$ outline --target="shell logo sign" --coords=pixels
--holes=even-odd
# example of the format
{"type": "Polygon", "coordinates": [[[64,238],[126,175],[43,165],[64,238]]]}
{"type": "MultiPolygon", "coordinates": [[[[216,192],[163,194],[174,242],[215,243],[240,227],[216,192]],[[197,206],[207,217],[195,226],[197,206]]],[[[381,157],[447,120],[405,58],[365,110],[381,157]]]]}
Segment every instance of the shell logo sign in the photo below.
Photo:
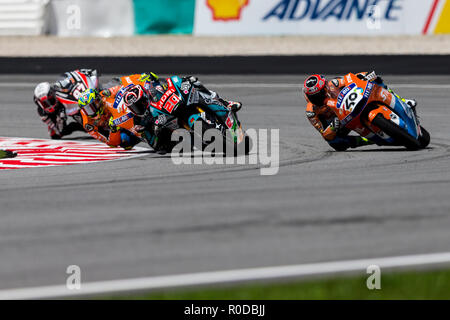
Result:
{"type": "Polygon", "coordinates": [[[211,9],[213,16],[213,20],[220,20],[224,21],[233,20],[240,20],[241,12],[244,7],[248,5],[249,0],[207,0],[207,6],[211,9]]]}

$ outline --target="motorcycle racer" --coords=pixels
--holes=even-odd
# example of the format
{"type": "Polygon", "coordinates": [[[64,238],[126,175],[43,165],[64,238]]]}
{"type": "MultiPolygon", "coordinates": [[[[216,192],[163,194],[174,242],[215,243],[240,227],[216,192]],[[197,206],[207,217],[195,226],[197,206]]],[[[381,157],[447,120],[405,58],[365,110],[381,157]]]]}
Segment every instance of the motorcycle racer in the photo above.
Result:
{"type": "MultiPolygon", "coordinates": [[[[122,86],[126,86],[132,84],[137,84],[143,86],[149,93],[153,104],[159,101],[167,90],[167,79],[160,79],[153,71],[148,73],[136,74],[113,79],[122,86]]],[[[206,106],[214,103],[217,104],[222,105],[237,112],[241,109],[243,103],[232,101],[227,101],[223,99],[215,92],[208,89],[199,81],[197,77],[191,76],[186,76],[182,78],[182,84],[186,89],[186,86],[191,85],[198,89],[201,94],[191,103],[199,103],[206,106]]]]}
{"type": "MultiPolygon", "coordinates": [[[[374,144],[372,141],[360,136],[349,135],[350,130],[341,126],[339,119],[328,104],[337,103],[331,98],[337,96],[341,90],[352,82],[351,77],[343,76],[334,78],[329,81],[322,76],[317,74],[309,76],[305,81],[302,90],[307,101],[306,112],[306,116],[312,125],[316,128],[331,147],[338,151],[344,151],[350,148],[356,148],[362,146],[374,144]]],[[[377,76],[373,70],[371,73],[363,72],[356,74],[358,78],[367,81],[372,81],[383,87],[406,103],[411,106],[414,111],[417,105],[416,100],[402,99],[384,84],[382,78],[377,76]]]]}
{"type": "MultiPolygon", "coordinates": [[[[135,131],[135,128],[124,129],[114,124],[114,118],[113,114],[117,114],[116,104],[121,98],[126,87],[136,84],[145,84],[148,79],[157,77],[152,73],[144,73],[140,74],[134,74],[126,76],[113,78],[105,87],[107,87],[99,92],[95,90],[88,90],[82,94],[78,102],[81,110],[83,129],[96,139],[113,147],[121,146],[126,149],[130,149],[141,141],[142,132],[135,131]]],[[[141,130],[141,126],[136,127],[141,130]]]]}
{"type": "Polygon", "coordinates": [[[151,97],[149,92],[145,88],[140,85],[132,85],[124,94],[124,102],[126,107],[133,113],[135,126],[134,128],[138,135],[145,139],[152,148],[157,151],[167,151],[171,149],[170,144],[170,136],[162,137],[162,128],[167,124],[168,120],[166,115],[160,114],[150,106],[151,97]]]}
{"type": "Polygon", "coordinates": [[[128,150],[140,142],[140,139],[129,132],[121,129],[114,125],[112,114],[107,105],[111,103],[111,99],[114,100],[115,92],[118,88],[112,88],[110,89],[105,89],[99,93],[93,89],[89,89],[82,93],[78,101],[82,118],[83,127],[86,132],[96,139],[112,147],[121,147],[128,150]]]}
{"type": "Polygon", "coordinates": [[[52,84],[48,82],[41,82],[35,87],[33,100],[37,107],[37,112],[41,119],[48,127],[49,134],[52,139],[59,139],[76,131],[83,131],[81,116],[78,112],[77,106],[75,110],[71,109],[69,113],[76,122],[67,123],[67,116],[65,104],[70,105],[76,104],[76,100],[81,93],[88,85],[87,77],[97,76],[97,71],[89,69],[81,69],[64,73],[64,77],[52,84]],[[70,97],[75,98],[75,102],[71,100],[70,97]]]}
{"type": "MultiPolygon", "coordinates": [[[[126,107],[135,115],[136,130],[140,132],[152,148],[158,151],[162,150],[166,151],[170,151],[172,145],[169,132],[162,130],[166,125],[173,122],[176,118],[158,112],[158,106],[161,101],[167,98],[168,88],[168,78],[161,79],[153,73],[141,74],[141,79],[145,80],[145,84],[131,86],[124,94],[124,100],[126,107]],[[143,131],[145,127],[150,130],[143,131]]],[[[236,112],[240,110],[242,106],[241,102],[227,101],[221,98],[217,93],[206,88],[196,77],[191,76],[181,77],[181,90],[184,94],[188,94],[191,87],[195,89],[193,94],[189,99],[188,104],[194,104],[210,108],[214,111],[215,106],[221,106],[236,112]]]]}

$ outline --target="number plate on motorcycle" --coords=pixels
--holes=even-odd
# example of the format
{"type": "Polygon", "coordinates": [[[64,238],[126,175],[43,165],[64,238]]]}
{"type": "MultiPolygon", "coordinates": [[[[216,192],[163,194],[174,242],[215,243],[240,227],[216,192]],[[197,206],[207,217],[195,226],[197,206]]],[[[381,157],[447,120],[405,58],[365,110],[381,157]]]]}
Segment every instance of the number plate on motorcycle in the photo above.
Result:
{"type": "Polygon", "coordinates": [[[357,105],[363,100],[364,96],[364,89],[362,88],[357,87],[355,84],[351,84],[351,85],[343,89],[340,94],[338,99],[337,108],[341,108],[342,107],[348,112],[352,112],[357,105]]]}

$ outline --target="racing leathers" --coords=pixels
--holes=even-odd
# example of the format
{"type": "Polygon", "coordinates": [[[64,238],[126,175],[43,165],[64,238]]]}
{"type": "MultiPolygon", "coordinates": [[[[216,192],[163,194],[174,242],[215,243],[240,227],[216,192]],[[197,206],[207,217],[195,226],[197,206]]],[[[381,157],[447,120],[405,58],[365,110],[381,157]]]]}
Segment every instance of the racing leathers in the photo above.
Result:
{"type": "MultiPolygon", "coordinates": [[[[361,136],[348,135],[352,130],[342,127],[338,118],[332,109],[326,105],[320,106],[315,105],[308,101],[306,108],[306,116],[312,125],[316,128],[331,147],[338,151],[344,151],[350,148],[356,148],[362,146],[374,144],[375,143],[361,136]]],[[[328,81],[328,87],[331,95],[337,96],[342,89],[350,84],[352,81],[350,77],[341,76],[328,81]]],[[[357,73],[358,78],[368,81],[372,81],[388,90],[394,94],[392,90],[387,87],[383,82],[382,79],[373,72],[369,73],[365,72],[357,73]]],[[[407,100],[407,103],[415,106],[415,100],[407,100]]]]}
{"type": "Polygon", "coordinates": [[[144,86],[151,98],[149,109],[143,117],[135,117],[135,123],[138,125],[137,130],[145,128],[149,129],[141,132],[143,137],[148,143],[153,148],[158,151],[170,151],[176,143],[171,140],[171,133],[177,127],[177,122],[175,117],[162,113],[159,110],[167,97],[166,91],[170,90],[168,82],[173,80],[173,78],[177,78],[181,80],[180,88],[185,97],[190,93],[189,98],[185,100],[187,105],[199,105],[197,106],[208,108],[214,112],[219,113],[223,111],[218,110],[225,108],[236,112],[240,110],[242,106],[241,102],[228,101],[224,100],[215,92],[208,89],[194,76],[187,76],[182,78],[174,77],[163,79],[159,79],[155,74],[150,73],[144,86]]]}
{"type": "MultiPolygon", "coordinates": [[[[80,74],[88,76],[91,76],[95,70],[87,69],[82,69],[64,73],[63,78],[50,85],[49,91],[40,94],[37,86],[33,99],[37,107],[37,112],[43,122],[47,125],[50,137],[53,139],[59,139],[76,131],[83,131],[81,115],[77,112],[71,116],[76,121],[68,123],[67,111],[65,105],[60,101],[65,101],[65,98],[76,93],[82,93],[77,91],[77,86],[84,80],[80,78],[80,74]],[[47,102],[53,100],[51,104],[47,102]],[[46,101],[43,99],[49,99],[46,101]]],[[[75,102],[73,102],[74,108],[78,108],[75,102]]]]}
{"type": "Polygon", "coordinates": [[[114,102],[115,95],[120,87],[120,86],[102,90],[99,94],[100,96],[100,105],[97,112],[94,116],[89,116],[82,108],[80,111],[84,130],[94,138],[99,141],[104,143],[112,147],[121,147],[128,150],[141,141],[138,138],[129,132],[114,125],[112,113],[110,110],[114,102]]]}

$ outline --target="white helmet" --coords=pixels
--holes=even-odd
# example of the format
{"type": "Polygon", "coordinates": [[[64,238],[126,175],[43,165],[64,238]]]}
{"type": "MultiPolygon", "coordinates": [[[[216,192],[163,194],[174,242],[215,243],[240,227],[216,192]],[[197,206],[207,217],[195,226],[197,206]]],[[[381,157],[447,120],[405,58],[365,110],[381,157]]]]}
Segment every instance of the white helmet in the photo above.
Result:
{"type": "Polygon", "coordinates": [[[42,82],[37,85],[34,91],[34,96],[35,100],[45,111],[50,112],[54,112],[54,109],[56,105],[56,98],[55,91],[52,87],[49,82],[42,82]]]}

